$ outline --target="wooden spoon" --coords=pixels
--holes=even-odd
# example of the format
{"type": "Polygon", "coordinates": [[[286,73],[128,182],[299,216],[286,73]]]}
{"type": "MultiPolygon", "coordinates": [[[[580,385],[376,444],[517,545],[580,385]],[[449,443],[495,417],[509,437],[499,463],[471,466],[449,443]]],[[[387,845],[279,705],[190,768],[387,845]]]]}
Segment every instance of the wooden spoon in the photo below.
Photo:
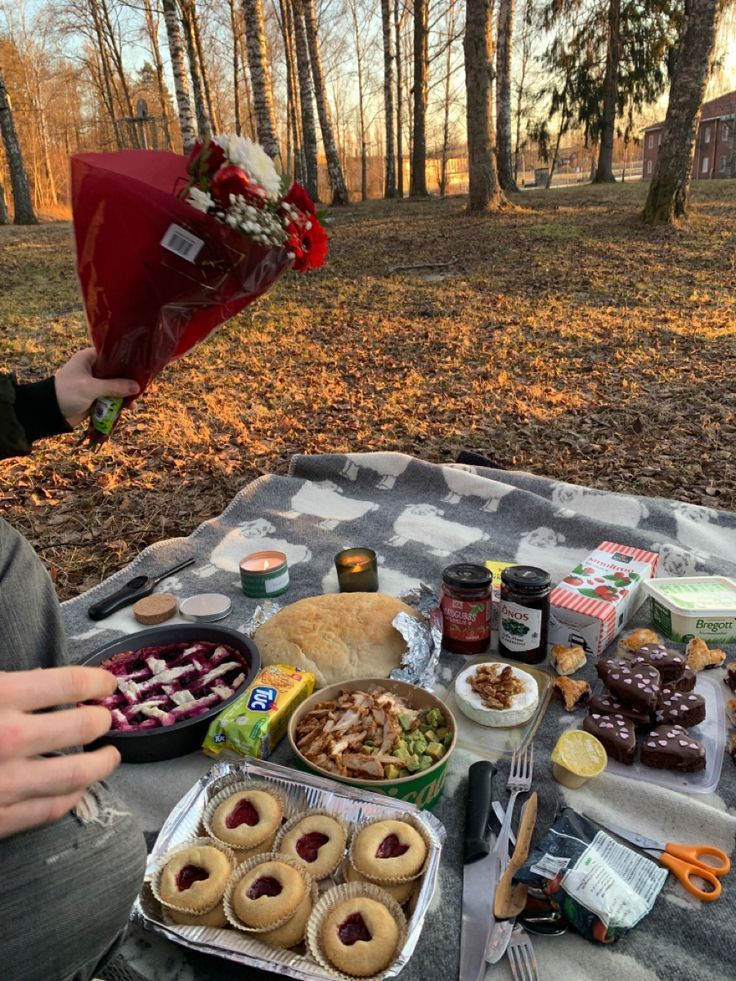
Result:
{"type": "Polygon", "coordinates": [[[515,848],[509,863],[500,880],[496,890],[494,902],[494,913],[497,919],[507,919],[515,917],[525,908],[527,897],[527,886],[522,883],[512,886],[513,876],[523,864],[528,855],[532,836],[537,816],[538,799],[536,791],[530,795],[522,810],[515,848]]]}

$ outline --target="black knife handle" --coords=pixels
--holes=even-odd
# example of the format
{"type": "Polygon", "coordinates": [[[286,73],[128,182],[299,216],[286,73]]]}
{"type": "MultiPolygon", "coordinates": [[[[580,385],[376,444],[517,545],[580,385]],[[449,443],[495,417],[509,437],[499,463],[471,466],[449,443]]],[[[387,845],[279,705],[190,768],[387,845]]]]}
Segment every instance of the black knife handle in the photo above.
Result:
{"type": "Polygon", "coordinates": [[[486,856],[491,848],[488,839],[492,799],[492,781],[497,769],[490,761],[478,761],[470,766],[468,776],[468,789],[464,841],[464,865],[486,856]]]}
{"type": "Polygon", "coordinates": [[[147,576],[138,576],[131,580],[118,590],[106,598],[92,605],[88,610],[88,616],[93,620],[97,621],[105,618],[114,612],[137,601],[151,593],[154,585],[153,580],[147,576]]]}

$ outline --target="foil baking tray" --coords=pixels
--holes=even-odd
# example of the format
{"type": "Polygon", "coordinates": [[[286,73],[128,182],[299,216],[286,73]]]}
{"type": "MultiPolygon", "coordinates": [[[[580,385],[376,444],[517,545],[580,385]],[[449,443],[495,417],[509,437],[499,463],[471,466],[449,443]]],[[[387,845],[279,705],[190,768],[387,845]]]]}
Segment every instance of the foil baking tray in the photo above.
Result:
{"type": "MultiPolygon", "coordinates": [[[[371,818],[394,818],[409,811],[425,828],[429,845],[427,865],[420,889],[407,913],[408,925],[407,938],[396,960],[379,978],[396,977],[405,966],[414,952],[437,881],[442,848],[446,835],[445,828],[436,817],[407,803],[254,758],[240,761],[216,763],[171,810],[149,857],[144,885],[133,907],[131,918],[136,924],[186,948],[264,970],[307,981],[334,979],[336,975],[327,971],[307,954],[268,946],[236,930],[196,926],[174,926],[164,922],[160,906],[150,890],[150,877],[163,855],[177,844],[198,836],[202,814],[210,798],[230,785],[248,778],[269,783],[285,797],[285,818],[307,809],[326,809],[347,822],[351,830],[356,824],[371,818]]],[[[320,884],[320,892],[342,881],[339,868],[337,873],[320,884]]]]}

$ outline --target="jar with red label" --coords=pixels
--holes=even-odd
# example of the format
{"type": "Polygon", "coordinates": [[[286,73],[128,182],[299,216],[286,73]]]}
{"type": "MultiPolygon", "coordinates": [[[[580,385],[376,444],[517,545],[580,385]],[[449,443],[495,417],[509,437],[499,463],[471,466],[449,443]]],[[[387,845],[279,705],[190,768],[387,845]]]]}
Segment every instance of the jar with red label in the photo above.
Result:
{"type": "Polygon", "coordinates": [[[502,570],[499,612],[499,655],[534,665],[544,660],[546,656],[551,586],[551,578],[549,573],[539,568],[528,566],[512,566],[502,570]]]}
{"type": "Polygon", "coordinates": [[[440,605],[443,616],[443,630],[442,645],[449,651],[460,654],[471,655],[486,651],[490,643],[491,632],[492,574],[485,566],[466,563],[449,566],[443,570],[440,605]]]}

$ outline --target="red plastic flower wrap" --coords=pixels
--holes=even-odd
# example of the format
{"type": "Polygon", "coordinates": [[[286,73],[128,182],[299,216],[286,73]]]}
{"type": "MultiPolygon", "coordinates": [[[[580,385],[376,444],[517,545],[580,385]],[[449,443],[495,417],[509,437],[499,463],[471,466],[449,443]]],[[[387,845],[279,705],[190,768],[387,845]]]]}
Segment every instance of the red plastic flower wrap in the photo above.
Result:
{"type": "MultiPolygon", "coordinates": [[[[291,264],[298,272],[320,267],[326,259],[327,237],[306,191],[295,183],[286,193],[272,161],[258,145],[242,137],[220,135],[205,145],[196,144],[189,158],[159,151],[122,151],[117,153],[76,155],[72,159],[72,196],[78,272],[90,331],[98,355],[94,371],[98,377],[131,377],[142,390],[168,363],[179,358],[264,293],[291,264]]],[[[91,417],[90,435],[98,444],[107,438],[124,403],[117,398],[97,401],[91,417]]]]}

